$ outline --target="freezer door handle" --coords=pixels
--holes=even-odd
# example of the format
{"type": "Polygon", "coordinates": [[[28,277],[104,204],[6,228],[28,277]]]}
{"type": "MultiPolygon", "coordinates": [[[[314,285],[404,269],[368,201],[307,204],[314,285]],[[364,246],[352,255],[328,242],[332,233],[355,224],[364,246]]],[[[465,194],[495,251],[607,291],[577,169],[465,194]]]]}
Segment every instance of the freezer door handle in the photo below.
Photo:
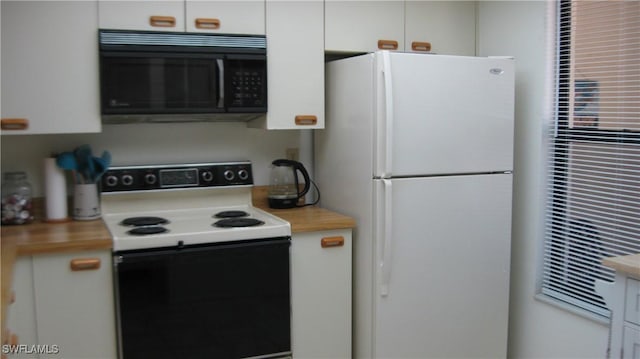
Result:
{"type": "Polygon", "coordinates": [[[392,160],[393,138],[394,109],[392,81],[391,61],[390,56],[388,51],[382,51],[381,55],[384,90],[383,92],[385,109],[384,110],[384,115],[379,119],[378,126],[380,129],[384,129],[383,138],[377,137],[384,142],[384,146],[378,146],[379,150],[378,163],[378,171],[383,178],[387,178],[392,176],[392,160]]]}
{"type": "Polygon", "coordinates": [[[385,218],[378,218],[378,220],[385,224],[382,233],[383,237],[381,242],[380,257],[379,263],[380,267],[381,282],[380,289],[380,295],[384,297],[389,296],[389,285],[390,281],[392,260],[391,261],[392,245],[392,181],[384,178],[382,181],[383,186],[384,198],[381,204],[382,209],[377,212],[385,218]]]}

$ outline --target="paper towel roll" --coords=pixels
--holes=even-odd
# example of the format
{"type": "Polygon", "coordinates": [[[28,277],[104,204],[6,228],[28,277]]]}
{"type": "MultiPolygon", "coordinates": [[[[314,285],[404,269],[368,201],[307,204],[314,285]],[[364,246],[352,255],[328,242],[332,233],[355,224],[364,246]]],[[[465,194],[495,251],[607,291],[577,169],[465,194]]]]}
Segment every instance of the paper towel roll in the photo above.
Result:
{"type": "Polygon", "coordinates": [[[56,165],[56,158],[45,158],[44,163],[45,183],[46,221],[51,222],[65,221],[69,220],[67,206],[67,192],[66,179],[64,171],[56,165]]]}

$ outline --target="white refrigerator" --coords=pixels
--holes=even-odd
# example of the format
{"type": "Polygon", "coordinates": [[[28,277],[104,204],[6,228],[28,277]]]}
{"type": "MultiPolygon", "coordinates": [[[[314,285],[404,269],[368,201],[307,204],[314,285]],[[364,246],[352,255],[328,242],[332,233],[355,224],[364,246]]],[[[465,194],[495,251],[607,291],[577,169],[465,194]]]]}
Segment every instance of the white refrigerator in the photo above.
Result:
{"type": "Polygon", "coordinates": [[[353,245],[353,350],[355,358],[506,358],[509,298],[514,112],[514,59],[505,57],[487,58],[403,53],[382,51],[330,62],[326,66],[326,129],[315,131],[315,165],[316,181],[322,193],[321,206],[355,217],[357,222],[353,245]]]}

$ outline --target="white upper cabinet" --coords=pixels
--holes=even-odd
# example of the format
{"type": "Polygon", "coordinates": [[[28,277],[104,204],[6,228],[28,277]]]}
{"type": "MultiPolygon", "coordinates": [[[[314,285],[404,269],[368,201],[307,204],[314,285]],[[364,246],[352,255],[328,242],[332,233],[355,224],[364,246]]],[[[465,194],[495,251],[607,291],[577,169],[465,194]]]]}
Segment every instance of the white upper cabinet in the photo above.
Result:
{"type": "Polygon", "coordinates": [[[274,0],[266,0],[266,20],[268,83],[268,114],[248,124],[250,126],[271,129],[311,129],[324,128],[324,54],[323,31],[323,2],[318,0],[292,1],[274,0]]]}
{"type": "Polygon", "coordinates": [[[121,29],[136,30],[159,31],[184,31],[185,27],[184,0],[150,1],[121,1],[99,0],[99,27],[105,29],[121,29]]]}
{"type": "Polygon", "coordinates": [[[254,34],[265,34],[265,0],[227,1],[175,0],[125,1],[99,0],[99,27],[106,29],[126,29],[130,30],[194,32],[254,34]]]}
{"type": "Polygon", "coordinates": [[[466,55],[471,56],[475,55],[476,11],[476,5],[474,1],[405,1],[405,28],[406,32],[405,43],[405,51],[426,51],[430,45],[430,52],[453,55],[466,55]]]}
{"type": "Polygon", "coordinates": [[[325,49],[330,52],[370,52],[378,50],[391,50],[421,52],[430,52],[457,55],[475,55],[476,13],[476,1],[422,1],[418,0],[396,1],[369,1],[325,0],[325,49]]]}
{"type": "Polygon", "coordinates": [[[186,0],[186,31],[191,32],[212,32],[227,33],[250,34],[265,34],[265,0],[255,1],[249,0],[237,1],[218,1],[186,0]]]}
{"type": "Polygon", "coordinates": [[[1,100],[2,134],[40,134],[101,132],[99,100],[97,32],[97,1],[1,1],[1,100]]]}
{"type": "Polygon", "coordinates": [[[359,1],[337,0],[325,0],[325,50],[335,52],[371,52],[379,49],[398,50],[404,49],[404,1],[359,1]]]}

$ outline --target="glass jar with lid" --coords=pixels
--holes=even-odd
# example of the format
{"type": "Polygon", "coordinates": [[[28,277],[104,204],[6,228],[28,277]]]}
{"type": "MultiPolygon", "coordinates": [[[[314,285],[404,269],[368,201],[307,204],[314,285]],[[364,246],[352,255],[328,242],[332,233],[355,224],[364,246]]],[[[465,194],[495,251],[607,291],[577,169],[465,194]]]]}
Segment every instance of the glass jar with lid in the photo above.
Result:
{"type": "Polygon", "coordinates": [[[27,176],[25,172],[8,172],[4,174],[1,188],[2,200],[1,218],[2,224],[23,224],[31,222],[33,218],[32,189],[31,185],[27,180],[27,176]]]}

